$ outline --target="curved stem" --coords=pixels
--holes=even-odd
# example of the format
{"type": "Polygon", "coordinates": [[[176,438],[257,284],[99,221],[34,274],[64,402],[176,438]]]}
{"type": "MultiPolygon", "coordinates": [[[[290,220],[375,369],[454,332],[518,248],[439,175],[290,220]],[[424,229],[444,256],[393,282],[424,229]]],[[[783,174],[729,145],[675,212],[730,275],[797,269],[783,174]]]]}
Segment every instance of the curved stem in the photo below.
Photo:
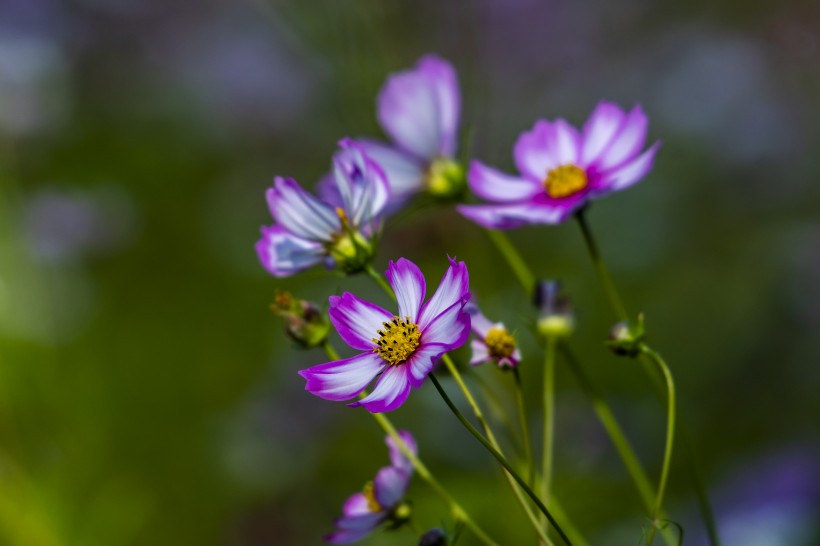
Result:
{"type": "Polygon", "coordinates": [[[675,392],[674,383],[671,372],[665,362],[659,354],[644,343],[641,347],[641,351],[648,356],[655,362],[665,378],[668,396],[667,431],[663,462],[655,506],[652,513],[652,526],[649,531],[647,542],[647,546],[651,546],[655,535],[655,531],[658,520],[658,516],[662,509],[663,501],[672,455],[674,438],[675,418],[675,392]]]}
{"type": "Polygon", "coordinates": [[[512,370],[515,382],[515,390],[517,410],[522,436],[525,458],[528,464],[528,483],[534,488],[535,472],[535,466],[532,453],[532,449],[527,418],[522,384],[519,371],[517,367],[513,367],[512,370]]]}
{"type": "MultiPolygon", "coordinates": [[[[488,546],[499,546],[472,519],[459,503],[454,499],[432,474],[417,455],[410,450],[389,419],[381,413],[369,413],[376,421],[381,428],[392,438],[396,445],[412,464],[417,474],[447,503],[454,518],[462,523],[484,544],[488,546]]],[[[322,348],[330,358],[335,360],[339,358],[338,354],[326,339],[322,344],[322,348]]],[[[366,396],[366,392],[361,392],[359,398],[366,396]]]]}
{"type": "Polygon", "coordinates": [[[625,321],[629,321],[629,316],[623,303],[617,291],[606,267],[601,257],[596,243],[585,216],[585,209],[580,209],[575,216],[581,229],[586,245],[597,274],[606,292],[612,306],[620,320],[625,321]]]}
{"type": "Polygon", "coordinates": [[[492,445],[490,441],[481,434],[458,409],[446,393],[432,372],[427,376],[429,376],[435,387],[444,401],[451,411],[465,427],[490,453],[527,494],[553,526],[566,545],[571,546],[571,542],[547,508],[541,500],[517,473],[498,450],[492,445]]]}
{"type": "Polygon", "coordinates": [[[504,257],[528,295],[531,295],[535,285],[535,277],[529,269],[525,262],[514,246],[513,246],[504,232],[497,230],[487,229],[486,232],[499,251],[504,257]]]}
{"type": "Polygon", "coordinates": [[[548,503],[552,470],[554,429],[554,383],[556,339],[548,338],[545,352],[542,400],[543,406],[542,468],[540,493],[543,500],[548,503]]]}
{"type": "Polygon", "coordinates": [[[368,265],[366,269],[366,273],[395,301],[396,297],[391,287],[386,280],[383,275],[381,275],[371,266],[373,265],[368,265]]]}

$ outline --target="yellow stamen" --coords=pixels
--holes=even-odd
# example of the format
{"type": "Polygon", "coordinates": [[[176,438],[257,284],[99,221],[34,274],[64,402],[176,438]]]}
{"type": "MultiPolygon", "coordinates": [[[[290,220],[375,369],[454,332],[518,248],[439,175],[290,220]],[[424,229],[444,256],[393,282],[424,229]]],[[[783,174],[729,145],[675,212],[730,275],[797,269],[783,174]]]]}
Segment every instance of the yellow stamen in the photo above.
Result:
{"type": "Polygon", "coordinates": [[[549,171],[543,183],[549,196],[555,198],[563,198],[574,194],[584,189],[588,185],[588,181],[585,171],[574,165],[562,165],[549,171]]]}
{"type": "Polygon", "coordinates": [[[335,211],[341,222],[343,226],[346,226],[349,222],[345,210],[340,207],[336,207],[335,211]]]}
{"type": "Polygon", "coordinates": [[[487,346],[490,356],[500,359],[510,357],[516,349],[516,342],[512,335],[503,327],[494,327],[486,334],[484,341],[487,346]]]}
{"type": "Polygon", "coordinates": [[[383,322],[383,329],[377,331],[379,338],[371,339],[376,345],[372,350],[379,354],[390,366],[402,364],[409,358],[420,345],[420,334],[417,324],[411,322],[410,317],[401,318],[394,315],[389,322],[383,322]]]}
{"type": "Polygon", "coordinates": [[[378,502],[375,497],[374,490],[374,486],[372,481],[366,483],[363,489],[363,494],[367,502],[367,506],[370,511],[375,513],[382,511],[382,506],[378,502]]]}

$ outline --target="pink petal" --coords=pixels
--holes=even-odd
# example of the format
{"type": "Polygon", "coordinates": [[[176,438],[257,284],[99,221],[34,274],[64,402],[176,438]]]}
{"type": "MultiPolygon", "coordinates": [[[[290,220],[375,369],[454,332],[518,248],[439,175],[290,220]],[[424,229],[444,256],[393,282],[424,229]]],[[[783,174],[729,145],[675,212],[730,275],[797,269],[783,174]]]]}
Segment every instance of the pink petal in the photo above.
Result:
{"type": "Polygon", "coordinates": [[[563,222],[574,210],[558,204],[553,206],[531,201],[504,205],[460,205],[456,208],[462,215],[488,229],[510,229],[532,224],[557,224],[563,222]]]}
{"type": "Polygon", "coordinates": [[[437,344],[428,343],[420,347],[405,364],[408,369],[408,378],[413,388],[418,388],[433,368],[438,359],[448,350],[445,346],[437,344]]]}
{"type": "Polygon", "coordinates": [[[401,257],[397,262],[389,262],[387,273],[388,282],[396,295],[400,317],[409,317],[414,323],[418,317],[418,312],[426,292],[426,285],[424,277],[420,269],[413,262],[401,257]]]}
{"type": "Polygon", "coordinates": [[[544,191],[543,185],[530,179],[519,178],[507,175],[485,165],[478,161],[472,161],[468,174],[468,181],[471,189],[477,196],[490,201],[509,202],[527,199],[544,191]]]}
{"type": "Polygon", "coordinates": [[[612,138],[610,143],[601,154],[595,163],[597,170],[604,171],[616,167],[629,160],[639,153],[645,142],[648,125],[648,119],[640,105],[636,105],[623,120],[617,134],[612,138]]]}
{"type": "Polygon", "coordinates": [[[594,163],[610,143],[623,122],[624,113],[617,105],[605,101],[601,101],[585,123],[583,131],[583,145],[580,163],[584,166],[594,163]]]}
{"type": "Polygon", "coordinates": [[[440,132],[438,116],[438,94],[426,75],[416,70],[408,70],[390,76],[380,92],[377,101],[377,116],[382,127],[399,147],[420,159],[429,160],[437,155],[440,139],[440,132]]]}
{"type": "Polygon", "coordinates": [[[609,191],[616,191],[624,189],[632,185],[642,179],[651,169],[654,163],[655,156],[660,146],[660,142],[656,143],[641,155],[622,165],[602,175],[603,179],[608,181],[605,185],[609,191]]]}
{"type": "Polygon", "coordinates": [[[486,344],[482,341],[477,339],[471,341],[472,356],[469,363],[474,366],[482,364],[491,360],[486,344]]]}
{"type": "MultiPolygon", "coordinates": [[[[409,473],[413,472],[413,465],[399,448],[393,437],[388,435],[386,441],[388,447],[391,463],[394,467],[402,469],[409,473]]],[[[411,453],[416,454],[418,453],[417,443],[411,433],[402,429],[397,433],[411,453]]]]}
{"type": "Polygon", "coordinates": [[[581,141],[580,136],[577,130],[563,119],[559,119],[554,122],[554,137],[551,143],[552,154],[558,165],[577,164],[580,156],[581,141]]]}
{"type": "Polygon", "coordinates": [[[430,343],[443,345],[447,351],[460,347],[466,342],[470,332],[470,317],[468,313],[463,310],[463,299],[452,304],[449,308],[435,316],[433,320],[422,329],[421,342],[424,344],[430,343]]]}
{"type": "Polygon", "coordinates": [[[417,64],[417,70],[426,76],[429,84],[434,91],[436,100],[439,139],[438,144],[438,154],[446,156],[453,156],[456,150],[461,103],[459,86],[456,73],[451,64],[435,55],[427,55],[419,60],[417,64]]]}
{"type": "Polygon", "coordinates": [[[315,395],[328,400],[337,401],[349,400],[361,393],[386,364],[378,354],[370,352],[360,354],[350,358],[322,364],[297,372],[307,380],[305,389],[315,395]]]}
{"type": "Polygon", "coordinates": [[[387,178],[391,193],[391,201],[403,200],[422,189],[424,170],[424,164],[414,157],[402,151],[382,143],[366,139],[357,140],[367,155],[381,167],[387,178]]]}
{"type": "Polygon", "coordinates": [[[338,231],[341,227],[339,219],[335,212],[331,207],[317,199],[301,188],[293,179],[277,177],[273,188],[269,189],[267,193],[267,199],[272,214],[276,222],[295,235],[303,238],[321,242],[327,242],[331,240],[331,234],[338,231]]]}
{"type": "Polygon", "coordinates": [[[367,396],[360,401],[350,404],[351,407],[362,406],[372,413],[377,413],[391,411],[401,406],[408,397],[410,390],[410,383],[407,377],[404,364],[395,366],[388,366],[379,379],[373,391],[367,396]]]}
{"type": "Polygon", "coordinates": [[[450,259],[450,265],[444,275],[435,293],[422,307],[418,322],[419,327],[422,332],[426,329],[427,325],[441,313],[457,302],[464,302],[469,296],[469,277],[466,265],[463,261],[458,263],[454,259],[450,259]]]}
{"type": "Polygon", "coordinates": [[[382,467],[374,479],[374,496],[380,505],[387,510],[394,508],[403,498],[408,485],[410,475],[405,471],[393,466],[382,467]]]}
{"type": "Polygon", "coordinates": [[[549,170],[559,165],[557,158],[554,156],[551,143],[554,137],[554,129],[551,123],[545,120],[538,120],[531,130],[520,135],[514,146],[514,157],[517,168],[526,177],[534,181],[543,181],[549,170]]]}
{"type": "Polygon", "coordinates": [[[325,254],[325,249],[321,244],[295,236],[281,226],[275,225],[271,227],[261,227],[262,237],[256,244],[256,249],[258,257],[263,266],[273,275],[277,277],[286,277],[303,270],[321,261],[325,254]]]}
{"type": "Polygon", "coordinates": [[[382,328],[382,323],[390,320],[393,315],[379,306],[361,299],[346,291],[342,296],[329,296],[330,307],[328,312],[331,321],[344,341],[354,349],[363,350],[371,350],[374,346],[373,339],[378,337],[377,331],[382,328]]]}

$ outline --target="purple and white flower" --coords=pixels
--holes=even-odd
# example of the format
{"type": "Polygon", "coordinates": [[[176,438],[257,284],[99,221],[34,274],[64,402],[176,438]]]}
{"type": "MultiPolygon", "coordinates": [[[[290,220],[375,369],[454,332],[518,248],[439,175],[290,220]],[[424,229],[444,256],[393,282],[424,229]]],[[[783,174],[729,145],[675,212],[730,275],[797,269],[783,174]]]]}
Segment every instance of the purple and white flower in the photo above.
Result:
{"type": "Polygon", "coordinates": [[[343,139],[339,144],[341,150],[335,154],[333,159],[337,201],[329,202],[318,199],[301,188],[292,178],[275,177],[274,186],[267,191],[268,206],[276,223],[269,227],[262,227],[262,238],[256,243],[256,251],[263,266],[274,276],[286,277],[327,259],[350,274],[363,269],[372,257],[372,247],[368,239],[389,199],[390,193],[385,174],[376,162],[371,159],[360,145],[351,139],[343,139]]]}
{"type": "Polygon", "coordinates": [[[513,176],[500,172],[477,161],[472,161],[468,176],[469,186],[477,196],[494,203],[486,205],[462,205],[457,208],[463,215],[487,228],[508,229],[530,224],[556,224],[564,221],[591,200],[622,190],[636,183],[650,171],[660,142],[643,151],[647,136],[648,119],[639,104],[627,113],[613,103],[601,101],[580,131],[562,119],[554,121],[538,120],[531,130],[522,134],[514,146],[514,159],[520,175],[513,176]]]}
{"type": "Polygon", "coordinates": [[[458,130],[461,102],[457,75],[451,64],[432,53],[421,58],[414,68],[392,74],[381,89],[377,101],[377,115],[380,125],[392,140],[392,145],[368,139],[360,140],[366,151],[385,171],[391,187],[393,203],[400,204],[413,195],[424,190],[444,198],[463,187],[464,169],[453,159],[457,149],[458,130]]]}
{"type": "Polygon", "coordinates": [[[469,302],[465,309],[470,314],[472,331],[478,337],[471,342],[472,354],[470,364],[475,366],[487,362],[495,362],[500,368],[515,368],[521,360],[521,353],[517,346],[516,340],[501,322],[493,323],[487,319],[476,305],[469,302]]]}
{"type": "Polygon", "coordinates": [[[442,355],[463,345],[469,336],[470,318],[464,307],[470,296],[468,272],[465,263],[452,260],[434,295],[424,303],[426,284],[423,274],[414,263],[402,258],[389,264],[386,275],[397,299],[398,313],[394,314],[372,303],[360,299],[350,293],[330,297],[329,317],[342,339],[353,348],[362,352],[353,357],[317,365],[299,372],[307,381],[305,389],[319,397],[334,401],[345,401],[357,396],[379,375],[374,390],[364,398],[348,405],[365,407],[370,412],[384,412],[396,409],[406,400],[412,388],[418,388],[442,355]]]}
{"type": "MultiPolygon", "coordinates": [[[[392,464],[379,470],[374,480],[365,484],[364,490],[349,497],[343,506],[343,516],[335,521],[336,531],[326,536],[325,540],[332,544],[349,544],[360,540],[369,534],[384,522],[391,521],[398,523],[405,521],[409,515],[409,510],[402,502],[413,472],[412,464],[399,449],[392,437],[387,435],[386,439],[392,464]]],[[[412,435],[406,431],[400,431],[399,435],[407,447],[413,454],[417,454],[417,445],[412,435]]]]}

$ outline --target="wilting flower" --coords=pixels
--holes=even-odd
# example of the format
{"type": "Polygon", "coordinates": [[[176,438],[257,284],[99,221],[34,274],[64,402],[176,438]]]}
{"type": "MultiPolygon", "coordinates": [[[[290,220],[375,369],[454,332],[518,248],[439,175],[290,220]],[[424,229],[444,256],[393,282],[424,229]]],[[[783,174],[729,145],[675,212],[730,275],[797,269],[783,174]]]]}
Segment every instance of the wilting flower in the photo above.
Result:
{"type": "Polygon", "coordinates": [[[426,282],[417,265],[401,257],[397,262],[390,262],[386,274],[398,302],[398,314],[394,314],[372,303],[362,300],[347,292],[340,296],[331,296],[329,312],[331,321],[344,341],[353,348],[363,352],[350,358],[317,365],[299,372],[307,381],[306,390],[326,400],[345,401],[359,395],[376,376],[381,374],[373,391],[361,400],[349,405],[362,406],[373,413],[395,410],[407,399],[411,388],[418,388],[441,355],[464,344],[469,334],[470,317],[463,307],[469,298],[469,282],[466,264],[450,259],[450,265],[434,295],[425,303],[426,282]]]}
{"type": "Polygon", "coordinates": [[[465,308],[470,315],[472,332],[479,337],[471,342],[472,354],[470,365],[477,365],[487,362],[494,362],[500,367],[515,367],[521,361],[521,353],[517,347],[516,340],[501,322],[493,323],[486,318],[475,304],[470,303],[465,308]]]}
{"type": "Polygon", "coordinates": [[[303,190],[294,179],[276,177],[274,185],[267,193],[269,207],[276,223],[272,226],[262,228],[262,238],[257,242],[256,249],[261,263],[274,276],[285,277],[326,260],[348,273],[354,273],[365,269],[373,254],[372,236],[375,224],[388,201],[390,193],[385,174],[377,164],[365,154],[361,146],[350,139],[340,141],[341,150],[333,157],[335,181],[340,202],[332,203],[320,200],[303,190]]]}
{"type": "Polygon", "coordinates": [[[488,205],[458,206],[463,215],[487,228],[506,229],[529,224],[558,224],[591,200],[627,188],[645,176],[652,166],[659,142],[642,152],[646,138],[648,119],[638,104],[629,113],[608,102],[600,102],[580,132],[561,118],[553,122],[538,120],[532,130],[521,135],[514,148],[514,159],[521,176],[510,176],[476,161],[472,162],[468,177],[470,187],[477,196],[495,203],[488,205]]]}
{"type": "Polygon", "coordinates": [[[392,139],[392,145],[365,139],[360,141],[366,152],[385,169],[391,188],[393,202],[400,203],[417,192],[426,191],[438,197],[450,197],[460,193],[464,187],[464,170],[453,158],[456,152],[460,111],[460,92],[456,73],[448,62],[434,55],[426,55],[418,61],[415,68],[391,75],[381,89],[377,102],[377,117],[383,129],[392,139]]]}
{"type": "MultiPolygon", "coordinates": [[[[409,518],[409,507],[402,502],[413,471],[412,464],[398,448],[398,447],[389,435],[386,439],[392,464],[379,470],[374,480],[365,484],[363,491],[350,496],[343,506],[343,517],[335,521],[336,531],[326,536],[325,540],[332,544],[349,544],[362,539],[383,523],[388,522],[400,524],[409,518]]],[[[417,451],[417,445],[412,435],[406,431],[400,431],[399,435],[409,450],[415,455],[417,451]]]]}

